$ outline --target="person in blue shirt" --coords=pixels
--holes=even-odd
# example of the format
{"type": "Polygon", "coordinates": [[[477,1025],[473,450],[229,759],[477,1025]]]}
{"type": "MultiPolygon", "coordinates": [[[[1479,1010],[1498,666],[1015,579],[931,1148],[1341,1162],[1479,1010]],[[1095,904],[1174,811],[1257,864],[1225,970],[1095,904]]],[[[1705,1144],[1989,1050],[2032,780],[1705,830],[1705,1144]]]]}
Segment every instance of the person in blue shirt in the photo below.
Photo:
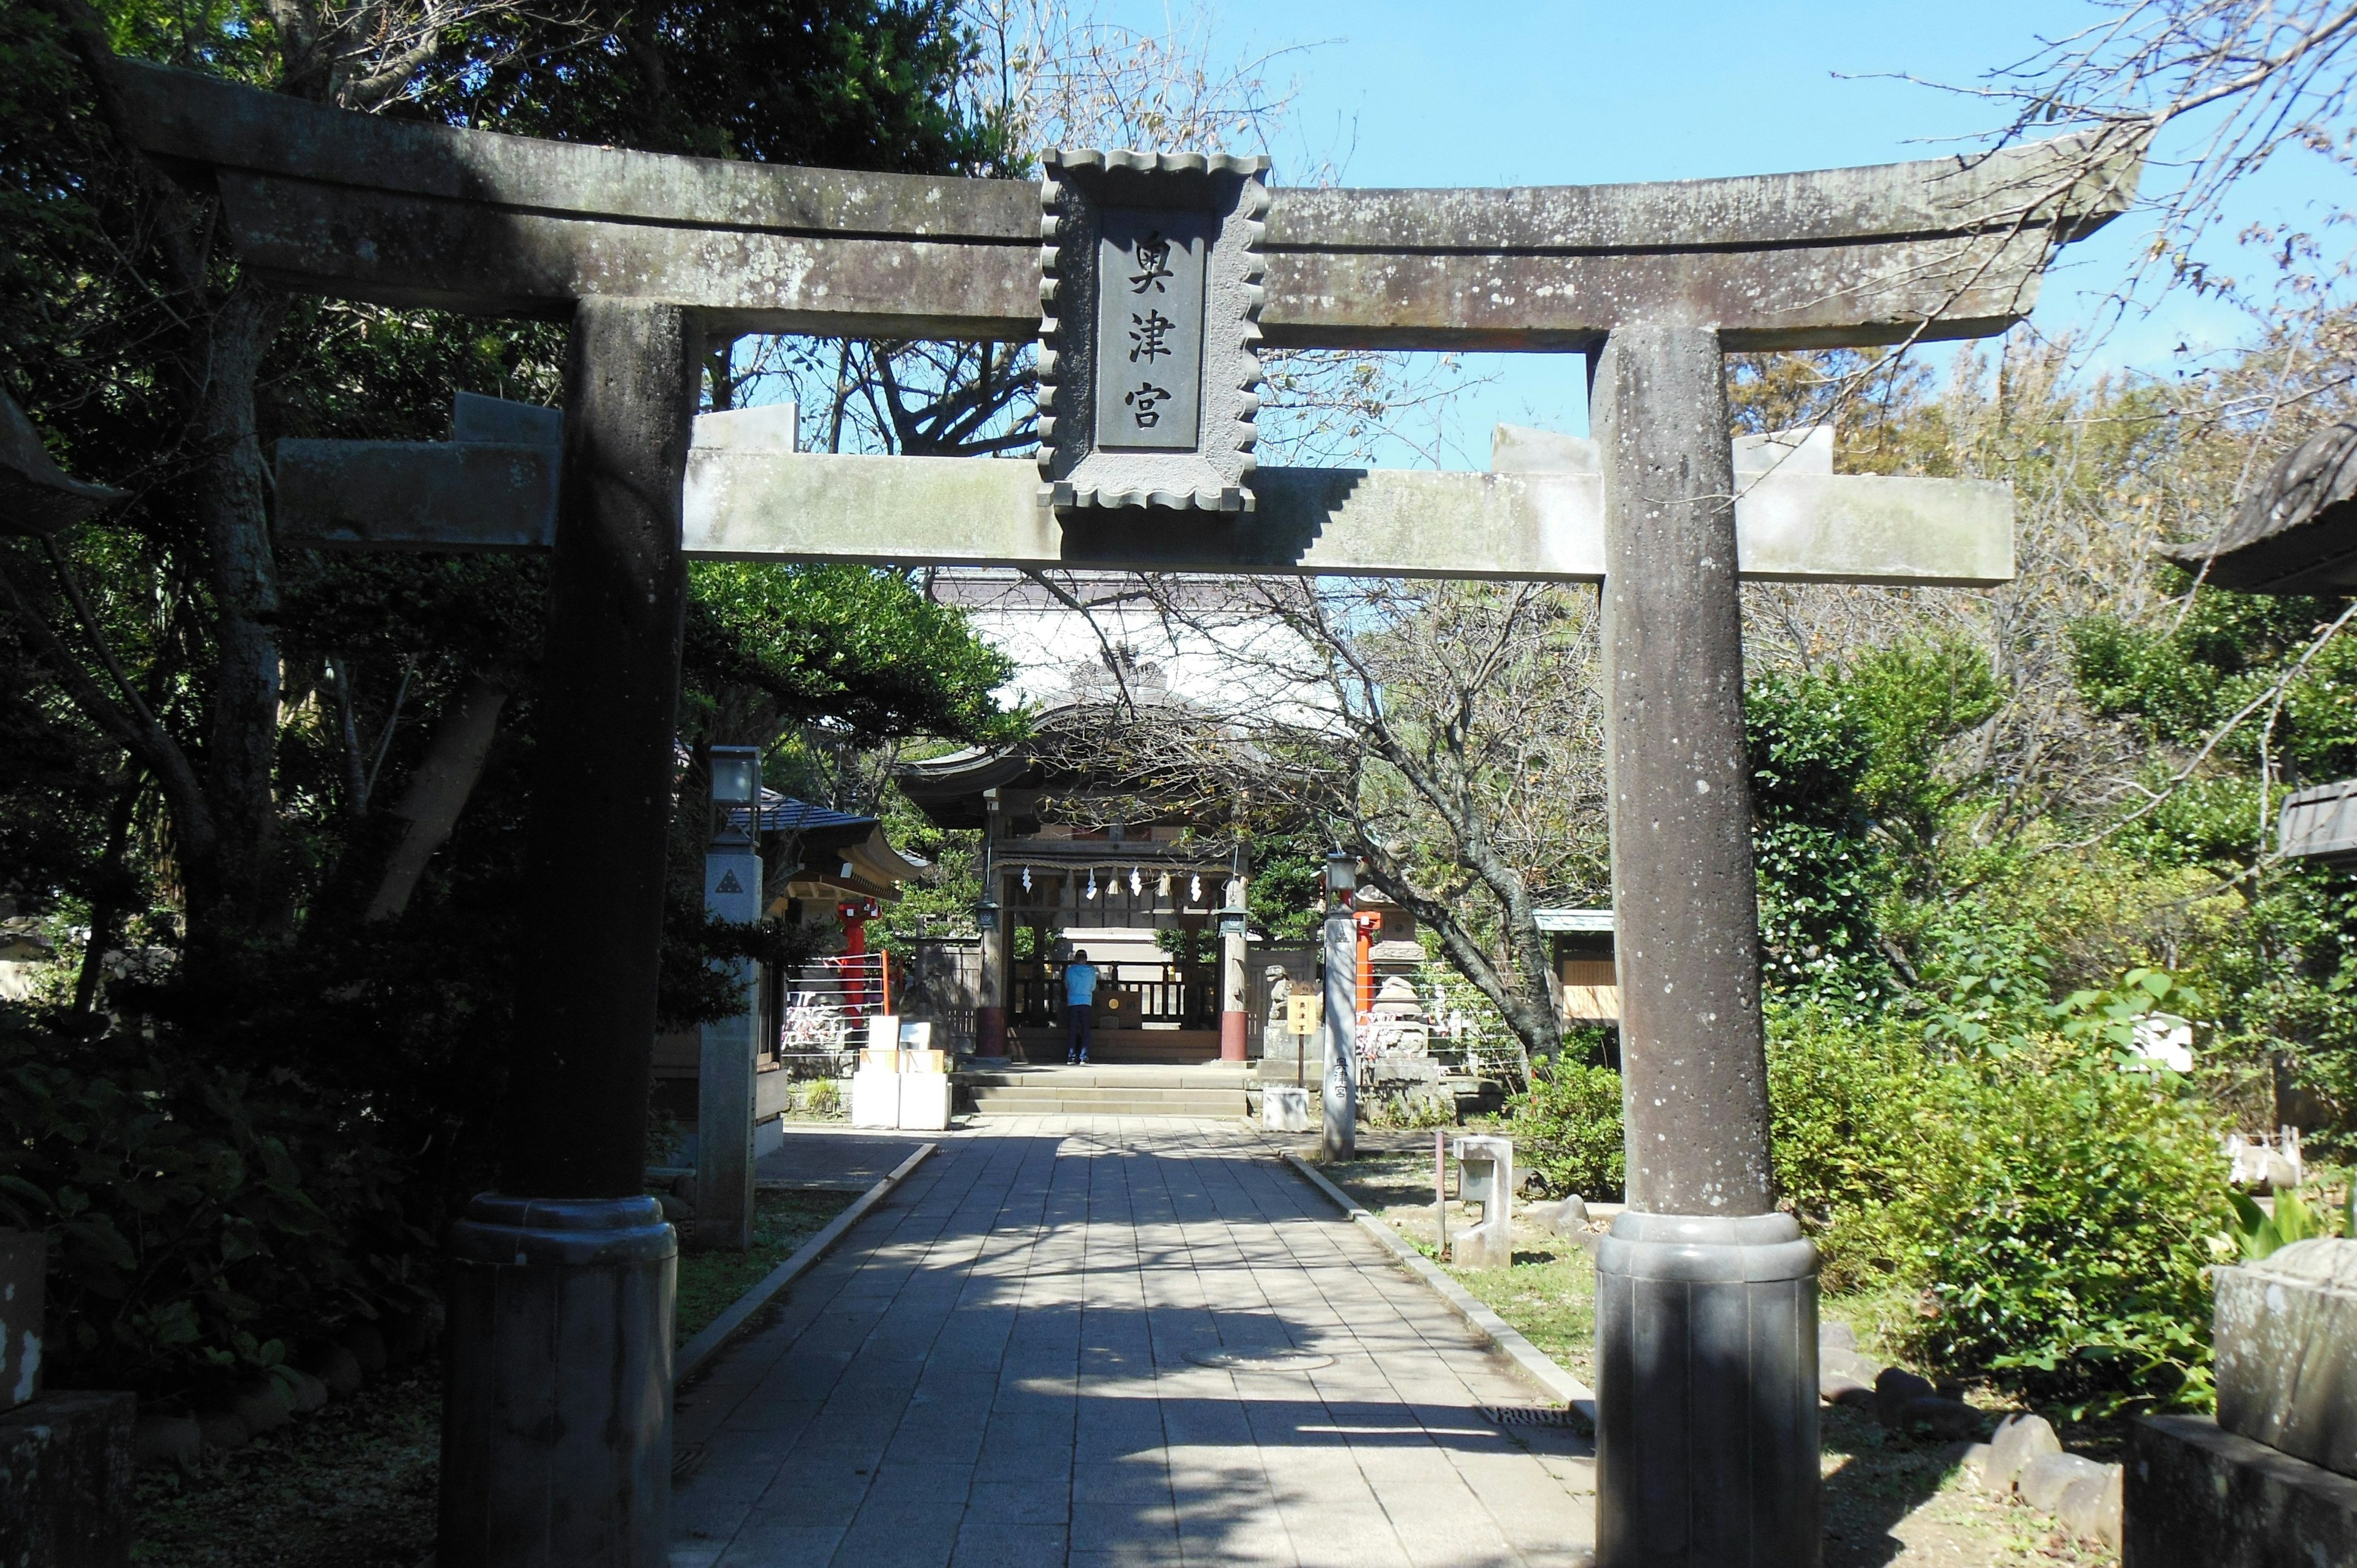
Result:
{"type": "Polygon", "coordinates": [[[1100,972],[1090,962],[1085,950],[1076,950],[1064,973],[1068,1037],[1067,1065],[1087,1064],[1092,1020],[1092,1004],[1100,972]]]}

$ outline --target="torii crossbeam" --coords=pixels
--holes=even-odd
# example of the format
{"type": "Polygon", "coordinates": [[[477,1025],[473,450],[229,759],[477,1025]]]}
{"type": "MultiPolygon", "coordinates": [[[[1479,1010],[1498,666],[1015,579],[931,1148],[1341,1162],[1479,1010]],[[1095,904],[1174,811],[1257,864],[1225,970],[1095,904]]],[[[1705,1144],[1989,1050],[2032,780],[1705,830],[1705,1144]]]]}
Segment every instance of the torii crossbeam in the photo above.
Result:
{"type": "MultiPolygon", "coordinates": [[[[1723,352],[1987,336],[2027,314],[2050,252],[2126,209],[2137,166],[2071,137],[1962,160],[1621,188],[1255,192],[1245,163],[1113,156],[1071,165],[1069,221],[1134,176],[1230,184],[1209,221],[1215,263],[1246,225],[1250,271],[1199,274],[1248,297],[1256,338],[1280,347],[1586,351],[1598,472],[1475,476],[1264,473],[1251,482],[1265,516],[1023,508],[1006,463],[890,468],[862,459],[695,457],[692,427],[704,338],[751,330],[1023,340],[1043,331],[1042,288],[1086,294],[1091,263],[1078,248],[1049,264],[1040,186],[795,169],[555,144],[341,113],[164,68],[124,64],[111,85],[149,155],[214,188],[245,263],[292,288],[571,323],[529,872],[539,897],[571,916],[522,955],[504,1193],[479,1198],[455,1230],[440,1544],[442,1567],[662,1563],[668,1541],[670,1234],[640,1192],[687,542],[717,553],[875,558],[842,527],[852,508],[880,508],[899,558],[1147,564],[1141,539],[1184,537],[1151,564],[1228,570],[1456,572],[1476,546],[1496,575],[1602,579],[1609,652],[1612,829],[1631,1205],[1598,1254],[1598,1563],[1814,1564],[1818,1552],[1814,1251],[1770,1199],[1738,590],[1738,572],[1865,581],[1992,582],[2011,569],[1996,492],[1889,489],[1848,522],[1841,509],[1877,482],[1794,472],[1741,485],[1728,434],[1723,352]],[[1817,539],[1783,555],[1778,499],[1812,486],[1817,539]]],[[[425,525],[338,504],[312,515],[363,542],[425,525]]]]}

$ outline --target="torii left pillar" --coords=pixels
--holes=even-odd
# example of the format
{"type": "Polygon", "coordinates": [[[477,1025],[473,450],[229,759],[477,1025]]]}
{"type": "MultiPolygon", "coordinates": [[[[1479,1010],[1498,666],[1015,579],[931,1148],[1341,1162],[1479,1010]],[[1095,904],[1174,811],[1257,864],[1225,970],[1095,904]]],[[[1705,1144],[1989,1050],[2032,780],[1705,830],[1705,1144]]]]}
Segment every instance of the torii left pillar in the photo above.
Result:
{"type": "Polygon", "coordinates": [[[700,333],[693,315],[676,306],[593,296],[578,303],[570,337],[564,449],[526,865],[534,901],[548,916],[522,943],[500,1189],[476,1197],[452,1231],[437,1560],[442,1568],[661,1568],[668,1562],[676,1236],[642,1187],[685,585],[680,502],[696,394],[700,333]]]}

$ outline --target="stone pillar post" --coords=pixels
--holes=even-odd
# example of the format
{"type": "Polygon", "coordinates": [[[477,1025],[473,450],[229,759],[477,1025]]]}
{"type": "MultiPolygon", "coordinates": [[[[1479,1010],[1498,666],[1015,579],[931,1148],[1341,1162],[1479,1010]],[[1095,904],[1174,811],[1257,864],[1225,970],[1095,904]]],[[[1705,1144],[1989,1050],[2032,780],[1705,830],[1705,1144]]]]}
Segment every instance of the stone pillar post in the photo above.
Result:
{"type": "MultiPolygon", "coordinates": [[[[747,997],[748,1012],[701,1026],[694,1241],[698,1249],[748,1250],[753,1240],[755,1092],[759,1045],[759,967],[752,960],[737,960],[728,966],[732,979],[747,997]]],[[[705,856],[705,907],[708,916],[747,925],[759,919],[763,883],[762,862],[756,848],[715,848],[705,856]]]]}
{"type": "MultiPolygon", "coordinates": [[[[1249,998],[1247,993],[1248,937],[1240,933],[1222,937],[1222,1009],[1220,1024],[1221,1060],[1242,1063],[1247,1059],[1249,1034],[1249,998]]],[[[1241,853],[1230,883],[1227,908],[1247,908],[1248,876],[1241,853]]]]}
{"type": "Polygon", "coordinates": [[[1325,1059],[1321,1096],[1321,1155],[1327,1161],[1355,1158],[1355,1127],[1358,1070],[1356,1058],[1357,949],[1354,913],[1347,904],[1336,904],[1326,916],[1322,930],[1325,1059]]]}
{"type": "Polygon", "coordinates": [[[1738,1561],[1762,1568],[1812,1568],[1819,1560],[1815,1253],[1789,1217],[1772,1212],[1733,502],[1734,477],[1719,340],[1709,328],[1638,326],[1613,332],[1593,362],[1591,427],[1601,447],[1606,489],[1605,635],[1610,769],[1610,823],[1630,1207],[1598,1251],[1598,1568],[1695,1568],[1738,1561]]]}
{"type": "Polygon", "coordinates": [[[1006,1054],[1009,933],[1012,928],[1013,914],[1006,878],[996,869],[996,853],[1002,828],[1002,805],[996,789],[985,791],[987,808],[983,861],[982,897],[998,907],[994,925],[979,932],[979,975],[974,1052],[980,1057],[1001,1057],[1006,1054]]]}
{"type": "Polygon", "coordinates": [[[675,1237],[642,1183],[685,582],[681,543],[682,489],[697,384],[700,340],[694,318],[676,306],[590,297],[576,308],[567,374],[565,446],[525,869],[538,907],[565,915],[527,930],[520,961],[500,1191],[478,1197],[453,1230],[436,1562],[446,1568],[663,1568],[668,1555],[675,1237]]]}

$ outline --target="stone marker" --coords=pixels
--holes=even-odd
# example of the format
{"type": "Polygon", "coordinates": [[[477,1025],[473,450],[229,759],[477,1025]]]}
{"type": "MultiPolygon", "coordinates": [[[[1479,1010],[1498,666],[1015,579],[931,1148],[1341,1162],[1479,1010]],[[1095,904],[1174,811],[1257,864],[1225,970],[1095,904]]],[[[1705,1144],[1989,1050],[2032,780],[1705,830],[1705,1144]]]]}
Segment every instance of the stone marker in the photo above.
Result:
{"type": "MultiPolygon", "coordinates": [[[[694,1178],[694,1244],[698,1249],[747,1251],[753,1243],[755,1216],[754,1180],[757,1080],[765,1026],[758,962],[740,957],[719,966],[747,1000],[744,1011],[699,1026],[696,1165],[694,1178]]],[[[744,926],[759,922],[766,901],[763,862],[759,850],[758,788],[751,820],[741,828],[733,821],[719,823],[703,858],[704,910],[707,917],[744,926]]],[[[737,747],[713,747],[715,772],[734,760],[737,747]]],[[[758,782],[758,753],[752,762],[758,782]]]]}
{"type": "Polygon", "coordinates": [[[1460,1203],[1480,1203],[1483,1211],[1480,1224],[1452,1231],[1450,1260],[1462,1267],[1500,1268],[1511,1266],[1512,1251],[1513,1158],[1512,1143],[1508,1138],[1475,1135],[1458,1138],[1451,1146],[1451,1155],[1458,1165],[1458,1197],[1460,1203]]]}
{"type": "Polygon", "coordinates": [[[1992,1495],[2011,1495],[2021,1471],[2037,1458],[2061,1452],[2061,1443],[2050,1423],[2036,1414],[2014,1414],[2002,1419],[1990,1441],[1990,1455],[1983,1468],[1984,1486],[1992,1495]]]}
{"type": "Polygon", "coordinates": [[[2214,1271],[2217,1420],[2221,1428],[2343,1475],[2357,1477],[2357,1240],[2321,1238],[2292,1243],[2265,1259],[2214,1271]]]}

